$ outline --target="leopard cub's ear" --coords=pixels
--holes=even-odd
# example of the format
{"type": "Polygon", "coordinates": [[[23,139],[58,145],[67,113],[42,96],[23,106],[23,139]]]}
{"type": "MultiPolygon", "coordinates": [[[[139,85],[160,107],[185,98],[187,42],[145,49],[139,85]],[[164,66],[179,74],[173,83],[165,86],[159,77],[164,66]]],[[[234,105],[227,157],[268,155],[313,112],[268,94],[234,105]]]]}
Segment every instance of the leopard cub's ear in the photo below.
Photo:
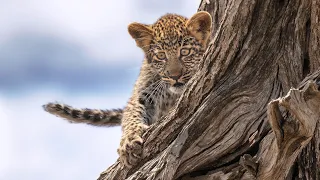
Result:
{"type": "Polygon", "coordinates": [[[192,35],[198,40],[201,41],[199,42],[205,46],[206,46],[211,33],[212,27],[212,18],[210,14],[208,12],[204,11],[200,11],[195,14],[188,20],[186,24],[187,28],[191,34],[192,35]]]}
{"type": "Polygon", "coordinates": [[[128,31],[132,38],[135,39],[137,46],[143,49],[144,50],[148,49],[148,44],[149,46],[153,38],[153,32],[150,26],[139,23],[133,22],[135,23],[131,23],[128,27],[128,31]]]}

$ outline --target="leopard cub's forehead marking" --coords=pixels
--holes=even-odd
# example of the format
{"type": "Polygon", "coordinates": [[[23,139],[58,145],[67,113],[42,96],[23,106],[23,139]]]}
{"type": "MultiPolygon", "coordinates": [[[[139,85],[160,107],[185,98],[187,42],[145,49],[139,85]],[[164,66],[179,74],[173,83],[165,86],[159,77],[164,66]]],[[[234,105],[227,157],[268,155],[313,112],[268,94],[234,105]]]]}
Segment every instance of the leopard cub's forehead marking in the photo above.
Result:
{"type": "Polygon", "coordinates": [[[182,16],[174,14],[168,14],[163,16],[159,19],[152,25],[152,30],[153,28],[154,35],[153,35],[156,41],[160,41],[166,44],[167,45],[173,45],[175,44],[185,36],[189,35],[188,31],[187,30],[186,23],[188,19],[182,16]]]}

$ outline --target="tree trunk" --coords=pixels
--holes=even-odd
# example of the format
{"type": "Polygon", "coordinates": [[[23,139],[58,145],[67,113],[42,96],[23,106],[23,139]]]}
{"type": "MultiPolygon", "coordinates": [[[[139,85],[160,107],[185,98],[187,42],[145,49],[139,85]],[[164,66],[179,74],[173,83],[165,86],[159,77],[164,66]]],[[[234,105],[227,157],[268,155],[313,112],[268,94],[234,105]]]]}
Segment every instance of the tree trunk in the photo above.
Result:
{"type": "Polygon", "coordinates": [[[320,125],[319,121],[320,113],[320,95],[318,86],[320,75],[320,0],[209,0],[202,0],[199,10],[207,10],[213,17],[213,29],[212,40],[201,65],[200,70],[190,83],[175,107],[169,115],[150,127],[144,136],[144,149],[142,162],[129,170],[121,166],[118,161],[99,176],[99,180],[145,179],[150,180],[160,179],[165,180],[176,179],[185,180],[238,179],[259,179],[263,180],[290,179],[320,179],[320,125]]]}

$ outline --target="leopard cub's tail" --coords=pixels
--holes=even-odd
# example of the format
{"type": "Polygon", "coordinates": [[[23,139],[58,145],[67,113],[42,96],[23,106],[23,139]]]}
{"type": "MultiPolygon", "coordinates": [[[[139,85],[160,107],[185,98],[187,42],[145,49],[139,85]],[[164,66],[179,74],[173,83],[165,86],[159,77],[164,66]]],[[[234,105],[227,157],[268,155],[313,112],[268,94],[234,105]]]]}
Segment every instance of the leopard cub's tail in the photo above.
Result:
{"type": "Polygon", "coordinates": [[[106,110],[90,109],[85,108],[83,109],[77,109],[65,104],[53,103],[50,103],[43,105],[44,110],[52,114],[67,120],[72,123],[84,123],[96,126],[114,126],[121,125],[121,122],[123,110],[121,109],[106,110]]]}

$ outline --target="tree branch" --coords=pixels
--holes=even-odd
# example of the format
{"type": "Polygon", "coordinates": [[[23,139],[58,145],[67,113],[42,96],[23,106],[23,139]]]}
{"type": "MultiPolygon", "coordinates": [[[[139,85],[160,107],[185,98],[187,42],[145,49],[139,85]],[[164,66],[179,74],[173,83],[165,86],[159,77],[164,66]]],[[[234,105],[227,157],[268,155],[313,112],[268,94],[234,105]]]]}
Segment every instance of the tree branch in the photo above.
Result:
{"type": "Polygon", "coordinates": [[[310,141],[314,134],[315,128],[319,120],[320,114],[319,110],[320,104],[320,94],[318,90],[318,86],[313,81],[309,81],[302,90],[295,89],[291,89],[286,96],[270,102],[268,106],[268,113],[270,123],[274,132],[276,141],[274,139],[270,145],[270,141],[265,144],[262,142],[260,153],[258,153],[258,158],[260,155],[258,175],[258,178],[263,180],[286,179],[291,167],[302,150],[310,141]],[[282,117],[280,110],[280,106],[285,108],[286,117],[282,117]]]}

